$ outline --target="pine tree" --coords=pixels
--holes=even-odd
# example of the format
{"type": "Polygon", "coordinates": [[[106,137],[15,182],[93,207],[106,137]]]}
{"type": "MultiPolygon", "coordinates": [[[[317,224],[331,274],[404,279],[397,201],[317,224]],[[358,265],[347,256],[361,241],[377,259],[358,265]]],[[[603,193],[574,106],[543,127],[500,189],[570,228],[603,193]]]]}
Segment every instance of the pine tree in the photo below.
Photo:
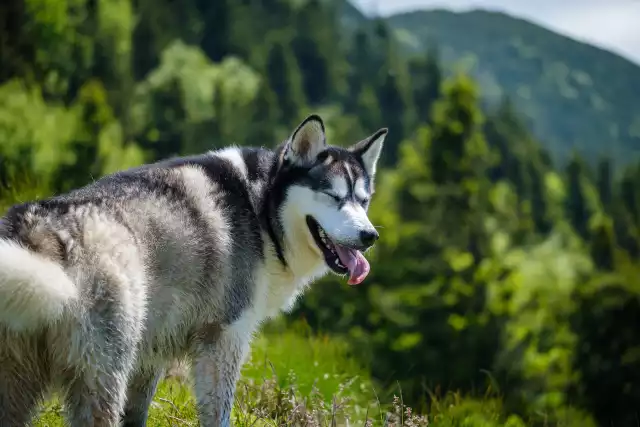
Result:
{"type": "Polygon", "coordinates": [[[474,175],[480,176],[486,173],[488,165],[483,159],[489,152],[489,148],[481,132],[482,128],[483,118],[481,111],[477,108],[478,96],[473,82],[468,77],[460,76],[448,82],[444,87],[443,98],[435,103],[433,115],[433,139],[432,150],[430,158],[434,181],[439,184],[450,183],[460,184],[466,177],[474,175]]]}
{"type": "Polygon", "coordinates": [[[396,60],[396,47],[387,27],[383,21],[376,21],[374,32],[375,36],[374,43],[376,53],[372,61],[372,66],[380,66],[372,69],[377,71],[375,84],[380,112],[390,130],[390,134],[386,141],[386,154],[382,161],[386,164],[394,164],[398,157],[398,146],[407,136],[407,124],[412,122],[413,110],[408,92],[409,88],[405,84],[409,80],[405,62],[396,60]]]}
{"type": "Polygon", "coordinates": [[[292,124],[298,120],[302,109],[305,104],[300,73],[294,57],[291,51],[286,44],[282,40],[278,39],[271,45],[267,60],[266,71],[267,78],[271,87],[276,95],[283,125],[288,125],[292,124]]]}
{"type": "Polygon", "coordinates": [[[613,229],[610,218],[603,218],[593,231],[590,242],[590,254],[596,266],[600,269],[608,271],[612,271],[615,267],[614,263],[615,241],[613,229]]]}
{"type": "Polygon", "coordinates": [[[232,20],[231,9],[233,2],[229,0],[194,0],[196,9],[203,23],[203,29],[201,35],[200,47],[213,62],[219,62],[223,60],[225,56],[232,52],[231,30],[232,20]]]}
{"type": "MultiPolygon", "coordinates": [[[[356,107],[357,115],[363,128],[369,130],[376,129],[383,120],[381,115],[377,97],[374,88],[368,84],[362,87],[356,100],[356,107]]],[[[386,156],[390,150],[386,147],[384,155],[386,156]]]]}
{"type": "Polygon", "coordinates": [[[358,107],[359,100],[365,87],[372,85],[375,80],[372,76],[371,70],[373,70],[371,62],[373,54],[369,37],[366,31],[362,28],[358,28],[354,35],[347,55],[349,66],[347,78],[348,89],[344,103],[346,112],[351,113],[359,112],[358,107]]]}
{"type": "Polygon", "coordinates": [[[597,188],[603,208],[608,212],[610,210],[612,201],[612,173],[611,160],[608,158],[601,158],[598,163],[597,170],[597,188]]]}
{"type": "Polygon", "coordinates": [[[567,190],[566,210],[569,221],[577,233],[585,240],[589,238],[589,229],[588,225],[589,219],[589,213],[583,187],[584,172],[584,168],[580,158],[575,154],[570,161],[566,169],[568,192],[567,190]]]}
{"type": "Polygon", "coordinates": [[[416,111],[417,118],[419,123],[430,123],[430,113],[432,105],[439,97],[442,80],[442,72],[440,68],[438,52],[435,47],[430,48],[425,56],[412,59],[409,63],[409,69],[413,96],[413,100],[416,111]]]}
{"type": "Polygon", "coordinates": [[[159,52],[155,50],[154,41],[155,34],[149,19],[140,19],[134,29],[132,36],[132,76],[137,81],[143,80],[149,72],[159,65],[160,61],[159,56],[159,52]]]}
{"type": "MultiPolygon", "coordinates": [[[[369,130],[376,129],[382,121],[377,90],[377,77],[374,66],[374,57],[375,53],[372,45],[372,41],[365,28],[359,28],[354,34],[347,56],[348,60],[348,70],[346,79],[347,87],[343,98],[344,112],[356,115],[359,119],[362,127],[369,130]]],[[[390,143],[386,143],[384,158],[388,157],[390,143]]],[[[388,160],[387,164],[392,163],[388,160]]]]}
{"type": "Polygon", "coordinates": [[[317,105],[326,101],[331,97],[337,85],[336,71],[338,71],[340,61],[337,46],[340,40],[334,30],[334,19],[329,13],[328,9],[318,0],[309,0],[300,7],[295,16],[296,30],[292,42],[292,48],[302,75],[304,93],[309,104],[317,105]]]}
{"type": "Polygon", "coordinates": [[[531,163],[528,166],[528,173],[530,185],[530,192],[531,214],[535,229],[536,232],[544,235],[550,232],[553,226],[552,222],[548,216],[548,204],[545,196],[544,179],[544,174],[531,163]]]}
{"type": "Polygon", "coordinates": [[[270,87],[267,81],[263,80],[260,85],[253,108],[254,111],[250,121],[251,125],[246,144],[250,146],[259,146],[272,147],[277,142],[275,129],[278,124],[277,120],[278,116],[277,101],[276,96],[270,87]]]}

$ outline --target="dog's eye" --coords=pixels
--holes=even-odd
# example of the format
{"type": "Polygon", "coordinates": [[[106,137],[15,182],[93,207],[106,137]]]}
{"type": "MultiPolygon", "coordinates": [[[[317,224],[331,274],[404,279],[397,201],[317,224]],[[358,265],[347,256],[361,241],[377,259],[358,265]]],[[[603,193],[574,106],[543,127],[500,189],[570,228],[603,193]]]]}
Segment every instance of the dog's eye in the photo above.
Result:
{"type": "Polygon", "coordinates": [[[324,193],[338,203],[339,203],[343,200],[341,198],[333,194],[329,193],[324,193]]]}
{"type": "Polygon", "coordinates": [[[360,202],[361,205],[367,205],[369,203],[369,199],[367,198],[363,199],[361,199],[360,202]]]}

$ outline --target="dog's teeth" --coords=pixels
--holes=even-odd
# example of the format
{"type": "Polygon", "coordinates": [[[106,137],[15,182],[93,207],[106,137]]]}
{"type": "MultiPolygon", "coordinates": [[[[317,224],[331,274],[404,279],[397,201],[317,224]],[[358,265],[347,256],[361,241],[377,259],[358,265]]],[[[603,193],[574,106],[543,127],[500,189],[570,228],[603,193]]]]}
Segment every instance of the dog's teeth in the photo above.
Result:
{"type": "Polygon", "coordinates": [[[336,265],[340,267],[341,265],[339,260],[337,259],[336,258],[335,263],[336,265]]]}

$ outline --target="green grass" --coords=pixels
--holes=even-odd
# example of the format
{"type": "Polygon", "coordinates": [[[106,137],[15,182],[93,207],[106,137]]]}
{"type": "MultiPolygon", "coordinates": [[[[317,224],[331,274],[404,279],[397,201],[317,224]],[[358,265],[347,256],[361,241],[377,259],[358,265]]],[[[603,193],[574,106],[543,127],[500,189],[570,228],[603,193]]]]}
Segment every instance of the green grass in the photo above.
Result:
{"type": "MultiPolygon", "coordinates": [[[[429,414],[422,416],[412,414],[411,409],[403,406],[400,396],[385,404],[378,401],[374,384],[366,375],[366,370],[350,357],[347,344],[336,339],[312,336],[304,331],[279,329],[266,331],[254,341],[250,358],[243,368],[243,375],[238,387],[233,416],[234,425],[242,427],[256,426],[361,426],[365,425],[463,427],[517,427],[525,425],[518,417],[504,417],[500,399],[488,399],[483,401],[467,400],[453,394],[440,401],[434,401],[429,414]]],[[[189,380],[182,375],[170,376],[161,383],[151,407],[148,426],[167,427],[198,426],[197,417],[189,380]]],[[[64,427],[61,404],[54,399],[45,405],[35,427],[64,427]]]]}

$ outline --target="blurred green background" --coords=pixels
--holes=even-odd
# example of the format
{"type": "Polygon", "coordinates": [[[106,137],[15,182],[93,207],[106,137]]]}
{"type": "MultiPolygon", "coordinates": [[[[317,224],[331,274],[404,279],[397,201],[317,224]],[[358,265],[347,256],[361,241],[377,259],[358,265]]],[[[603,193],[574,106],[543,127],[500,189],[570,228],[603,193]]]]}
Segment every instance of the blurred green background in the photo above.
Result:
{"type": "Polygon", "coordinates": [[[444,396],[462,396],[471,402],[459,420],[445,425],[490,426],[522,420],[528,425],[639,426],[640,413],[640,67],[625,59],[496,12],[414,12],[384,19],[368,18],[343,0],[4,0],[0,9],[0,212],[12,204],[72,189],[113,171],[170,156],[200,152],[231,144],[275,147],[311,111],[324,116],[332,145],[349,145],[381,127],[390,127],[370,217],[381,229],[381,239],[370,255],[372,273],[363,285],[354,288],[331,276],[316,284],[291,313],[280,320],[292,338],[265,331],[258,343],[284,370],[295,369],[308,386],[319,372],[305,355],[287,367],[288,354],[325,354],[325,362],[340,361],[341,366],[322,367],[323,371],[365,376],[382,400],[401,390],[404,402],[427,415],[444,396]],[[493,398],[500,402],[496,417],[480,418],[493,398]],[[316,338],[297,339],[300,327],[316,338]]]}

